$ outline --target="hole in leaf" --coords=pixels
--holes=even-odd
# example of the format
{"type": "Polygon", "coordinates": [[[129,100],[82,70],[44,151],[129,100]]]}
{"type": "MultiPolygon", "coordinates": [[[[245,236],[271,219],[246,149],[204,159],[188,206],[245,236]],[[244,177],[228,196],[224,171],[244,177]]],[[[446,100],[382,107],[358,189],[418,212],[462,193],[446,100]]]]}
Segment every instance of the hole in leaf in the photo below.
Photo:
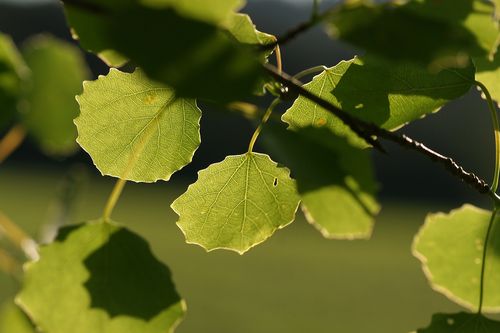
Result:
{"type": "Polygon", "coordinates": [[[275,188],[278,184],[278,178],[275,178],[273,184],[273,185],[275,188]]]}

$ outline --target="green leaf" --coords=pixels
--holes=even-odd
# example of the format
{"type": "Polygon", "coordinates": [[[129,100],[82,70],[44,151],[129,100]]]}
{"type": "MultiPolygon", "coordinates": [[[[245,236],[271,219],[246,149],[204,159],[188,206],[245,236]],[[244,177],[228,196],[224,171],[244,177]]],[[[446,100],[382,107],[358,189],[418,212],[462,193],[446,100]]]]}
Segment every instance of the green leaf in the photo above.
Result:
{"type": "Polygon", "coordinates": [[[159,8],[173,8],[181,15],[192,18],[217,24],[223,22],[229,18],[233,12],[237,10],[243,6],[245,2],[244,0],[211,0],[208,6],[206,0],[141,0],[140,2],[148,6],[159,8]]]}
{"type": "Polygon", "coordinates": [[[89,72],[84,59],[78,48],[68,43],[46,36],[39,36],[29,41],[23,49],[23,54],[27,63],[31,70],[31,83],[27,90],[22,108],[22,120],[30,135],[36,140],[43,151],[49,154],[62,155],[72,153],[77,149],[76,138],[77,134],[73,120],[78,114],[78,107],[74,96],[81,92],[82,86],[82,81],[88,77],[89,72]]]}
{"type": "Polygon", "coordinates": [[[459,66],[467,59],[467,55],[474,56],[486,56],[495,51],[498,29],[492,18],[494,9],[491,3],[479,0],[444,0],[440,1],[426,0],[406,2],[402,5],[393,2],[378,5],[359,2],[346,4],[334,16],[329,25],[332,35],[371,52],[391,59],[404,60],[409,60],[433,66],[437,65],[454,67],[459,66]]]}
{"type": "Polygon", "coordinates": [[[266,240],[278,229],[284,228],[294,220],[299,201],[295,183],[289,176],[289,170],[279,166],[266,155],[255,153],[248,153],[243,155],[229,156],[222,162],[214,164],[199,172],[198,180],[182,195],[172,204],[172,208],[180,217],[177,223],[184,233],[188,243],[198,244],[208,251],[221,248],[235,251],[242,254],[254,246],[266,240]]]}
{"type": "Polygon", "coordinates": [[[84,83],[84,93],[77,98],[82,114],[75,120],[78,130],[78,144],[90,154],[96,166],[103,174],[138,182],[154,182],[158,180],[169,180],[172,174],[191,162],[194,154],[200,143],[200,124],[201,112],[194,100],[178,98],[172,89],[151,81],[139,70],[131,74],[121,72],[112,68],[107,76],[102,76],[96,81],[84,83]]]}
{"type": "Polygon", "coordinates": [[[298,190],[301,197],[301,205],[307,220],[317,228],[326,238],[337,239],[352,239],[369,238],[373,229],[374,219],[380,208],[375,198],[377,190],[377,184],[374,178],[373,166],[369,155],[369,151],[355,148],[348,144],[345,139],[336,136],[326,129],[309,127],[295,131],[287,131],[281,126],[270,124],[263,132],[274,155],[281,162],[289,167],[293,176],[297,181],[298,190]]]}
{"type": "Polygon", "coordinates": [[[413,333],[494,333],[500,331],[500,322],[489,319],[481,315],[462,312],[455,314],[434,314],[430,326],[424,329],[420,329],[413,333]]]}
{"type": "Polygon", "coordinates": [[[500,53],[497,53],[493,61],[491,61],[485,58],[478,58],[474,59],[477,70],[476,77],[477,81],[483,83],[488,89],[493,99],[498,105],[500,102],[500,53]]]}
{"type": "MultiPolygon", "coordinates": [[[[416,236],[413,245],[413,253],[422,263],[424,271],[433,288],[459,304],[473,311],[477,310],[480,292],[480,282],[482,258],[486,233],[492,213],[470,205],[465,205],[460,208],[452,211],[448,214],[440,213],[428,215],[425,224],[416,236]]],[[[500,291],[498,282],[500,278],[500,229],[497,216],[488,246],[485,270],[484,299],[484,311],[500,311],[500,291]]]]}
{"type": "Polygon", "coordinates": [[[0,104],[1,108],[0,115],[0,131],[4,128],[12,123],[16,117],[17,113],[17,105],[21,94],[23,82],[29,77],[29,71],[11,38],[7,35],[0,33],[0,104]]]}
{"type": "Polygon", "coordinates": [[[9,301],[4,304],[0,310],[0,333],[36,333],[35,329],[29,319],[13,302],[9,301]]]}
{"type": "Polygon", "coordinates": [[[164,83],[174,88],[179,96],[193,98],[201,98],[224,102],[241,99],[252,94],[264,76],[257,50],[236,42],[218,25],[180,15],[173,8],[152,8],[137,4],[122,3],[115,5],[109,1],[90,1],[100,10],[87,10],[67,4],[67,14],[71,25],[79,36],[82,46],[98,54],[112,50],[130,59],[144,70],[149,77],[164,83]]]}
{"type": "MultiPolygon", "coordinates": [[[[463,69],[444,69],[437,73],[432,73],[416,65],[389,63],[372,57],[368,57],[363,59],[359,58],[341,62],[337,65],[324,71],[305,86],[308,90],[329,101],[344,111],[358,118],[390,130],[396,129],[429,113],[435,112],[448,102],[455,99],[468,92],[474,81],[474,68],[472,64],[463,69]]],[[[303,97],[299,97],[292,106],[283,116],[283,120],[294,128],[310,126],[320,127],[325,126],[340,136],[348,137],[350,142],[355,145],[363,146],[363,140],[359,139],[349,128],[329,112],[303,97]]]]}
{"type": "Polygon", "coordinates": [[[55,242],[40,249],[40,260],[27,264],[23,288],[16,301],[30,316],[42,331],[53,333],[159,333],[172,332],[184,315],[185,305],[175,290],[169,269],[154,257],[146,241],[135,234],[114,224],[98,222],[63,228],[55,242]]]}
{"type": "Polygon", "coordinates": [[[265,45],[270,44],[276,42],[276,37],[274,36],[257,30],[250,17],[246,14],[238,13],[231,15],[229,20],[226,26],[228,30],[239,42],[243,44],[254,45],[265,45]]]}

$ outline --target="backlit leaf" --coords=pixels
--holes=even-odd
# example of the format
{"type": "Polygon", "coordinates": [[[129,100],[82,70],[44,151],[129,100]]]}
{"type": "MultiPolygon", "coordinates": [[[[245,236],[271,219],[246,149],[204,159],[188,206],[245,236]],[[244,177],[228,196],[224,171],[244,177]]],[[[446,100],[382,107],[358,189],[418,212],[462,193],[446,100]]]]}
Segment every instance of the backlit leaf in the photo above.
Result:
{"type": "Polygon", "coordinates": [[[41,260],[27,264],[23,288],[16,301],[30,316],[42,331],[53,333],[159,333],[172,332],[184,315],[185,305],[175,290],[169,269],[154,257],[147,243],[137,235],[114,224],[97,221],[82,225],[63,228],[55,242],[40,249],[41,260]]]}
{"type": "Polygon", "coordinates": [[[78,115],[78,106],[74,97],[82,91],[82,82],[88,77],[89,72],[84,59],[78,48],[66,42],[46,36],[39,36],[29,41],[22,50],[27,64],[31,70],[31,83],[27,90],[24,103],[22,105],[22,120],[31,136],[37,141],[43,151],[50,154],[62,155],[74,152],[77,147],[76,140],[76,128],[72,120],[78,115]]]}
{"type": "Polygon", "coordinates": [[[352,239],[369,238],[373,229],[374,219],[380,208],[375,198],[377,188],[372,165],[368,150],[358,149],[351,146],[342,138],[334,135],[325,128],[308,127],[297,131],[288,131],[277,125],[269,125],[264,132],[273,155],[290,168],[292,175],[297,181],[298,190],[301,197],[301,205],[307,220],[317,228],[326,238],[339,239],[352,239]]]}
{"type": "MultiPolygon", "coordinates": [[[[479,298],[482,257],[485,242],[485,238],[491,215],[491,212],[469,205],[465,205],[460,208],[452,211],[448,214],[440,213],[428,215],[425,224],[415,238],[413,246],[414,255],[422,262],[423,268],[432,287],[454,301],[472,310],[477,310],[479,298]]],[[[498,283],[500,279],[500,228],[498,215],[488,245],[486,261],[484,292],[484,310],[494,312],[500,311],[500,287],[498,283]]]]}
{"type": "MultiPolygon", "coordinates": [[[[175,8],[162,6],[154,8],[133,2],[116,3],[110,0],[104,1],[93,0],[89,2],[99,10],[86,9],[67,3],[67,14],[70,24],[74,29],[84,47],[98,54],[111,52],[118,64],[122,63],[120,58],[116,59],[117,53],[131,59],[133,63],[141,67],[149,77],[164,83],[174,88],[179,96],[193,98],[193,97],[225,102],[250,96],[262,79],[263,73],[256,49],[237,43],[219,25],[179,14],[175,8]]],[[[203,11],[210,12],[205,5],[203,11]]]]}
{"type": "MultiPolygon", "coordinates": [[[[389,63],[373,58],[355,58],[349,61],[343,61],[319,74],[309,83],[305,85],[308,90],[329,101],[344,111],[358,118],[390,130],[396,129],[429,113],[435,112],[446,103],[459,97],[468,92],[474,81],[474,68],[472,64],[462,69],[444,69],[435,75],[427,70],[411,64],[401,64],[389,63]]],[[[349,128],[329,112],[303,97],[299,97],[292,106],[283,116],[283,120],[294,128],[310,126],[321,127],[325,126],[338,135],[348,137],[351,143],[357,145],[363,145],[363,140],[359,139],[349,128]]]]}
{"type": "Polygon", "coordinates": [[[477,70],[476,79],[485,85],[490,93],[492,97],[498,105],[500,102],[500,53],[497,53],[493,61],[491,61],[485,58],[476,58],[475,63],[477,70]]]}
{"type": "Polygon", "coordinates": [[[493,13],[494,9],[492,4],[481,0],[439,0],[405,1],[403,5],[394,2],[382,4],[368,4],[361,2],[348,3],[339,10],[330,22],[330,30],[334,36],[368,51],[391,59],[408,60],[432,66],[437,64],[448,67],[457,67],[464,63],[468,55],[485,57],[496,50],[496,41],[499,34],[498,29],[493,19],[493,13]]]}
{"type": "Polygon", "coordinates": [[[299,201],[295,183],[289,176],[289,170],[279,166],[266,155],[255,153],[248,153],[243,155],[229,156],[222,162],[214,164],[199,172],[198,180],[182,195],[172,204],[172,208],[180,217],[177,223],[184,233],[188,243],[198,244],[208,251],[221,248],[235,251],[241,254],[270,237],[277,230],[285,227],[294,220],[299,201]]]}
{"type": "Polygon", "coordinates": [[[84,83],[84,93],[77,97],[82,112],[75,122],[78,128],[78,142],[91,156],[95,164],[103,174],[139,182],[154,182],[158,180],[168,180],[173,173],[190,163],[200,143],[200,121],[201,113],[194,100],[178,98],[172,89],[151,81],[138,69],[131,75],[112,68],[108,76],[101,76],[98,80],[84,83]]]}
{"type": "Polygon", "coordinates": [[[35,329],[27,316],[23,313],[19,307],[15,305],[11,300],[3,305],[0,309],[0,333],[36,333],[35,329]]]}
{"type": "Polygon", "coordinates": [[[495,333],[500,331],[500,322],[489,319],[481,315],[463,312],[455,314],[437,314],[433,315],[431,324],[428,328],[420,329],[412,333],[495,333]]]}

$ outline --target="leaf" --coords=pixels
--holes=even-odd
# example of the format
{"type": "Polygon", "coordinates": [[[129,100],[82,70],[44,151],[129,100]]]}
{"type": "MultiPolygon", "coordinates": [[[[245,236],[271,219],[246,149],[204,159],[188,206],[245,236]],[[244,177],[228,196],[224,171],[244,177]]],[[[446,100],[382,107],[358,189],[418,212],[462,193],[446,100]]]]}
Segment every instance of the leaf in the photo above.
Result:
{"type": "Polygon", "coordinates": [[[208,6],[206,0],[142,0],[140,2],[148,6],[159,8],[173,8],[180,14],[187,17],[209,22],[217,24],[226,21],[232,14],[232,13],[243,6],[245,2],[244,0],[211,0],[208,6]]]}
{"type": "Polygon", "coordinates": [[[284,228],[294,220],[299,201],[294,181],[289,177],[289,170],[279,166],[266,155],[255,153],[248,153],[243,155],[229,156],[222,162],[214,164],[199,172],[198,180],[188,188],[186,192],[173,202],[171,207],[180,217],[177,223],[185,235],[188,243],[200,245],[208,251],[216,249],[226,249],[235,251],[242,254],[254,246],[266,240],[278,229],[284,228]]]}
{"type": "Polygon", "coordinates": [[[481,315],[462,312],[455,314],[434,314],[430,326],[424,329],[419,329],[414,333],[494,333],[500,331],[500,322],[489,319],[481,315]]]}
{"type": "Polygon", "coordinates": [[[112,1],[107,1],[90,1],[99,10],[87,10],[71,5],[67,2],[67,15],[70,23],[78,35],[83,47],[99,54],[112,51],[132,60],[135,64],[141,67],[150,78],[164,83],[174,88],[180,97],[203,98],[214,101],[225,102],[239,99],[250,96],[263,78],[264,73],[256,50],[236,42],[221,28],[215,24],[180,15],[174,8],[152,8],[135,3],[126,2],[113,5],[112,1]]]}
{"type": "MultiPolygon", "coordinates": [[[[390,130],[396,129],[429,113],[436,111],[448,102],[455,99],[468,92],[474,81],[474,68],[472,64],[462,69],[444,69],[437,74],[433,74],[415,65],[390,63],[371,57],[343,61],[314,77],[312,81],[304,86],[308,90],[329,101],[344,111],[358,118],[390,130]]],[[[329,112],[303,97],[299,97],[281,118],[293,128],[312,126],[329,128],[337,135],[349,138],[350,143],[359,146],[364,146],[364,141],[356,136],[349,128],[329,112]]]]}
{"type": "MultiPolygon", "coordinates": [[[[486,233],[492,213],[470,205],[465,205],[460,208],[452,211],[448,214],[440,213],[427,215],[425,224],[415,237],[413,245],[413,253],[421,261],[425,273],[433,288],[457,303],[473,311],[477,310],[479,297],[482,256],[484,247],[486,233]]],[[[498,282],[500,278],[500,230],[497,216],[488,246],[485,273],[484,311],[495,312],[500,311],[500,292],[498,282]]]]}
{"type": "Polygon", "coordinates": [[[500,100],[500,53],[497,53],[493,61],[489,61],[488,59],[484,58],[476,58],[475,63],[477,70],[476,79],[487,87],[493,99],[499,106],[500,100]]]}
{"type": "Polygon", "coordinates": [[[191,162],[192,158],[200,143],[200,124],[201,112],[194,100],[178,98],[172,89],[151,81],[138,69],[131,75],[112,68],[108,75],[99,77],[96,81],[84,83],[84,93],[77,98],[82,114],[75,120],[78,130],[78,142],[82,148],[90,154],[96,166],[103,174],[138,182],[154,182],[158,180],[169,180],[172,174],[191,162]]]}
{"type": "Polygon", "coordinates": [[[42,331],[53,333],[138,333],[159,333],[172,332],[184,315],[185,305],[175,290],[169,269],[154,257],[146,241],[135,234],[114,224],[97,221],[82,225],[63,228],[55,242],[40,249],[41,260],[27,264],[23,289],[15,300],[30,316],[42,331]]]}
{"type": "Polygon", "coordinates": [[[369,155],[369,151],[355,148],[348,144],[345,139],[336,136],[324,128],[307,127],[296,131],[288,131],[277,125],[269,124],[264,132],[268,145],[280,162],[288,166],[297,182],[297,186],[301,197],[301,205],[307,220],[321,232],[324,237],[334,239],[358,239],[369,238],[372,232],[375,215],[379,212],[380,208],[375,198],[377,186],[374,176],[372,162],[369,155]]]}
{"type": "Polygon", "coordinates": [[[71,44],[46,36],[38,36],[27,43],[23,49],[23,54],[27,63],[31,70],[31,81],[25,96],[25,102],[22,106],[23,115],[22,120],[29,133],[37,142],[44,152],[55,155],[65,155],[74,152],[77,148],[75,139],[77,134],[73,119],[78,115],[78,107],[74,96],[81,92],[81,84],[90,74],[82,55],[78,49],[71,44]]]}
{"type": "Polygon", "coordinates": [[[498,29],[492,19],[493,13],[493,6],[489,3],[478,0],[445,0],[439,1],[424,0],[406,2],[402,5],[394,2],[376,5],[362,2],[345,4],[336,14],[329,23],[330,31],[334,37],[341,39],[370,52],[390,59],[412,61],[432,66],[436,64],[447,67],[456,67],[461,65],[468,55],[485,57],[496,49],[496,42],[498,35],[498,29]]]}
{"type": "Polygon", "coordinates": [[[35,333],[35,329],[27,316],[11,301],[4,304],[0,310],[0,333],[35,333]]]}
{"type": "Polygon", "coordinates": [[[7,35],[0,33],[0,104],[1,108],[0,115],[0,131],[12,123],[16,117],[17,113],[17,104],[21,94],[23,82],[29,77],[29,71],[11,38],[7,35]]]}
{"type": "Polygon", "coordinates": [[[231,15],[229,20],[226,26],[228,30],[239,42],[243,44],[256,45],[267,45],[276,42],[276,37],[274,36],[257,30],[251,19],[247,14],[236,13],[231,15]]]}

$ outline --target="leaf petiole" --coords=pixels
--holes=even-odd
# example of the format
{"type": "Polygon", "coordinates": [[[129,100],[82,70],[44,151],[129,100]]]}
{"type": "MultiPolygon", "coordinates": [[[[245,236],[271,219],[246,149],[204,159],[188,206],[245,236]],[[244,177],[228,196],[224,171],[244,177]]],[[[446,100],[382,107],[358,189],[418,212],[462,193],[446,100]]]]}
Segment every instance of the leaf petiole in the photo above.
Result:
{"type": "Polygon", "coordinates": [[[104,222],[110,222],[111,215],[117,202],[119,199],[123,191],[125,185],[127,181],[124,179],[118,179],[109,197],[104,210],[102,218],[104,222]]]}
{"type": "Polygon", "coordinates": [[[486,98],[491,115],[494,129],[495,143],[495,166],[493,180],[491,187],[492,192],[496,193],[499,184],[500,162],[500,127],[497,112],[492,98],[490,93],[485,85],[478,81],[475,81],[475,83],[481,90],[486,98]]]}
{"type": "Polygon", "coordinates": [[[262,130],[264,125],[266,124],[275,108],[281,101],[281,99],[277,98],[276,99],[275,98],[267,109],[258,127],[255,131],[250,141],[248,149],[248,153],[252,153],[255,144],[262,130]]]}

